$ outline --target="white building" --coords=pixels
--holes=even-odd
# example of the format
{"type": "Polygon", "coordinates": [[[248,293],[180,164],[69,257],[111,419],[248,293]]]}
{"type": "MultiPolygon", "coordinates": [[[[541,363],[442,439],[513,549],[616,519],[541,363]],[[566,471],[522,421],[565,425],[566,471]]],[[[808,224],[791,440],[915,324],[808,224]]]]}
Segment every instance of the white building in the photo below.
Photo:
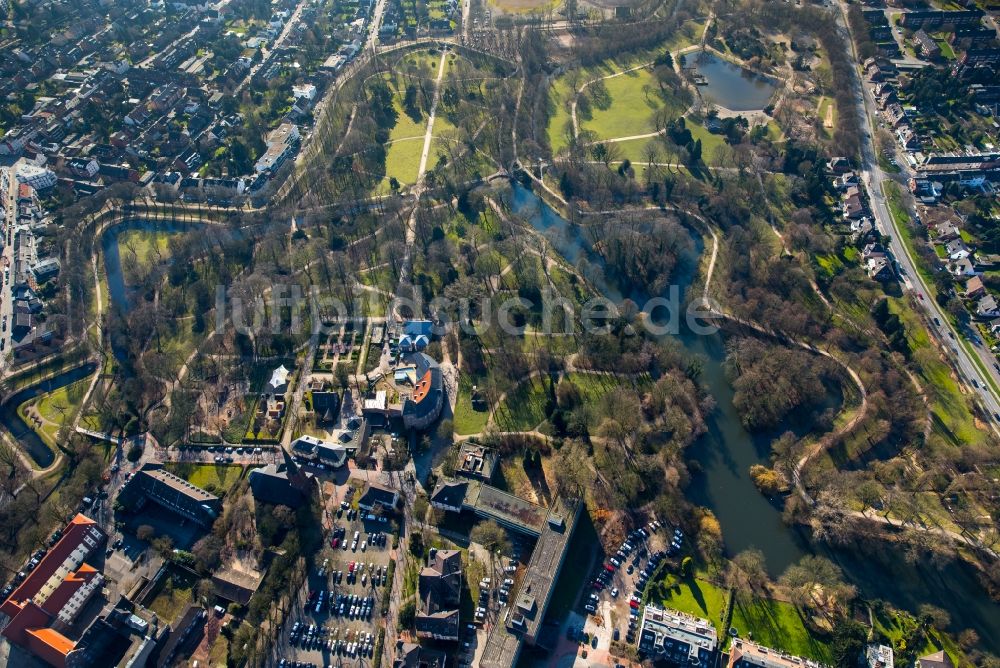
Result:
{"type": "Polygon", "coordinates": [[[293,97],[297,99],[303,98],[310,101],[314,99],[317,93],[316,85],[309,83],[301,85],[293,85],[292,89],[293,97]]]}
{"type": "Polygon", "coordinates": [[[15,172],[17,178],[19,182],[26,184],[37,190],[44,189],[55,185],[57,181],[56,175],[50,170],[30,163],[22,162],[16,167],[15,172]]]}

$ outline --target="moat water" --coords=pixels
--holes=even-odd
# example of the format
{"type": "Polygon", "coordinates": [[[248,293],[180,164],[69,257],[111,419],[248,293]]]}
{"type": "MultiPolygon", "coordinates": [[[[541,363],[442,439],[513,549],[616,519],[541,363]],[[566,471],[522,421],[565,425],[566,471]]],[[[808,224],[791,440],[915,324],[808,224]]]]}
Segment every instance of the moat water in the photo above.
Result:
{"type": "MultiPolygon", "coordinates": [[[[752,434],[744,428],[733,403],[734,393],[724,371],[725,345],[722,334],[698,335],[683,325],[678,335],[672,337],[686,353],[700,360],[701,372],[699,379],[717,401],[717,408],[707,420],[708,431],[692,445],[687,454],[700,470],[693,473],[687,496],[695,503],[709,508],[719,520],[729,556],[754,546],[764,553],[769,571],[774,578],[807,554],[821,554],[836,562],[865,598],[886,600],[896,606],[914,612],[921,603],[930,603],[950,612],[952,632],[973,627],[979,634],[983,647],[993,652],[1000,652],[1000,605],[990,600],[980,585],[972,567],[957,561],[941,568],[927,563],[909,564],[887,546],[875,545],[835,548],[813,541],[805,527],[785,525],[781,517],[781,502],[769,500],[759,492],[750,479],[749,468],[755,464],[769,464],[770,444],[776,434],[752,434]]],[[[549,239],[555,249],[611,300],[620,300],[623,292],[605,275],[603,258],[595,252],[587,230],[568,222],[530,190],[516,183],[508,199],[513,210],[549,239]]],[[[697,262],[683,261],[676,281],[684,292],[695,278],[697,262]]],[[[700,234],[691,233],[699,252],[703,245],[700,234]]],[[[641,306],[645,295],[629,294],[641,306]]]]}

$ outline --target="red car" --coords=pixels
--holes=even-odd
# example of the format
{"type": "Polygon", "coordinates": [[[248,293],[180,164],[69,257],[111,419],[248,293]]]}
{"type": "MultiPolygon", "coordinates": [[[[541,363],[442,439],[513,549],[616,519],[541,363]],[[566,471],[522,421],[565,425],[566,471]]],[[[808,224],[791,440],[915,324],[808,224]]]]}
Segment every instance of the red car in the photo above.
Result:
{"type": "Polygon", "coordinates": [[[355,565],[355,561],[354,563],[353,561],[349,563],[349,573],[353,573],[354,571],[355,565]]]}
{"type": "Polygon", "coordinates": [[[606,571],[610,572],[614,572],[615,570],[615,568],[611,565],[606,563],[604,567],[606,571]]]}
{"type": "Polygon", "coordinates": [[[630,601],[630,607],[634,609],[638,609],[640,606],[638,602],[634,601],[630,601]]]}
{"type": "Polygon", "coordinates": [[[335,537],[330,539],[330,544],[332,548],[337,548],[341,539],[335,537]]]}

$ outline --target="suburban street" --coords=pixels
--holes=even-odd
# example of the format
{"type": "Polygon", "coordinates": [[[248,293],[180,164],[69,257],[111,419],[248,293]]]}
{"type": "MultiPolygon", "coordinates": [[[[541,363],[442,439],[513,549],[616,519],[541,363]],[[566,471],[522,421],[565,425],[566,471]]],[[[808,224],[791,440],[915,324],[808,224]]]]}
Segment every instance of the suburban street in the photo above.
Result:
{"type": "Polygon", "coordinates": [[[372,50],[378,45],[379,33],[384,15],[386,4],[386,0],[376,0],[375,6],[373,12],[369,25],[370,30],[366,46],[367,49],[372,50]]]}
{"type": "MultiPolygon", "coordinates": [[[[862,165],[861,176],[869,194],[874,218],[880,232],[889,237],[888,249],[897,261],[901,281],[905,289],[916,292],[917,300],[934,326],[935,333],[950,348],[955,365],[965,380],[978,386],[981,400],[987,411],[1000,421],[1000,402],[991,390],[987,375],[995,384],[1000,385],[1000,374],[994,364],[996,360],[991,352],[980,343],[970,342],[981,366],[977,366],[976,361],[960,341],[961,333],[954,328],[948,316],[935,300],[916,267],[916,262],[903,242],[901,230],[897,226],[890,212],[882,185],[889,178],[879,165],[874,136],[877,126],[877,107],[871,93],[863,84],[857,69],[853,67],[853,81],[856,88],[858,111],[864,119],[864,132],[861,138],[862,165]]],[[[844,26],[846,24],[847,8],[845,2],[841,0],[839,4],[844,26]]],[[[853,59],[857,63],[857,54],[848,30],[847,38],[853,59]]],[[[996,422],[991,422],[992,428],[997,431],[996,422]]]]}
{"type": "Polygon", "coordinates": [[[298,23],[302,11],[307,4],[307,0],[300,0],[294,11],[287,20],[281,32],[271,45],[264,44],[261,49],[261,61],[251,68],[244,79],[234,92],[234,95],[238,93],[249,84],[259,71],[267,66],[271,55],[277,51],[284,42],[294,25],[298,23]]]}

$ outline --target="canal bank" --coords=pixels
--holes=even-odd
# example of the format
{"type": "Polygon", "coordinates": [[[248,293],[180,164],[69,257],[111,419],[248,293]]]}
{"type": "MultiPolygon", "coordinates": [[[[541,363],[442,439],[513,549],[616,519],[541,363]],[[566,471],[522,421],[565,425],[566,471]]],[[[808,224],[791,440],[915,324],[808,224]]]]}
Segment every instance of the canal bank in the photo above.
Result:
{"type": "Polygon", "coordinates": [[[55,375],[36,384],[18,391],[0,405],[0,423],[11,435],[39,468],[47,469],[55,461],[55,453],[44,441],[22,418],[18,412],[19,406],[40,396],[54,391],[90,376],[97,370],[97,365],[93,361],[55,375]]]}
{"type": "MultiPolygon", "coordinates": [[[[781,505],[764,498],[750,480],[749,469],[753,464],[770,464],[770,442],[775,434],[751,434],[744,429],[733,404],[733,391],[724,373],[725,345],[722,335],[696,335],[685,326],[674,338],[688,354],[701,360],[701,381],[717,401],[717,408],[707,421],[708,431],[688,451],[700,470],[694,473],[688,491],[689,499],[712,510],[720,523],[729,555],[754,546],[764,553],[769,571],[774,578],[807,554],[820,554],[838,563],[865,598],[883,600],[914,613],[922,602],[946,609],[952,617],[951,631],[973,628],[978,632],[984,649],[1000,653],[1000,605],[990,600],[978,582],[974,569],[963,562],[954,562],[942,567],[926,563],[909,564],[886,543],[860,544],[835,549],[811,540],[805,527],[785,525],[781,517],[781,505]]],[[[606,278],[601,257],[595,251],[584,229],[569,223],[527,188],[515,183],[507,199],[512,209],[548,238],[557,252],[577,268],[609,299],[620,302],[622,292],[606,278]]],[[[694,278],[693,273],[679,281],[685,291],[694,278]]]]}

